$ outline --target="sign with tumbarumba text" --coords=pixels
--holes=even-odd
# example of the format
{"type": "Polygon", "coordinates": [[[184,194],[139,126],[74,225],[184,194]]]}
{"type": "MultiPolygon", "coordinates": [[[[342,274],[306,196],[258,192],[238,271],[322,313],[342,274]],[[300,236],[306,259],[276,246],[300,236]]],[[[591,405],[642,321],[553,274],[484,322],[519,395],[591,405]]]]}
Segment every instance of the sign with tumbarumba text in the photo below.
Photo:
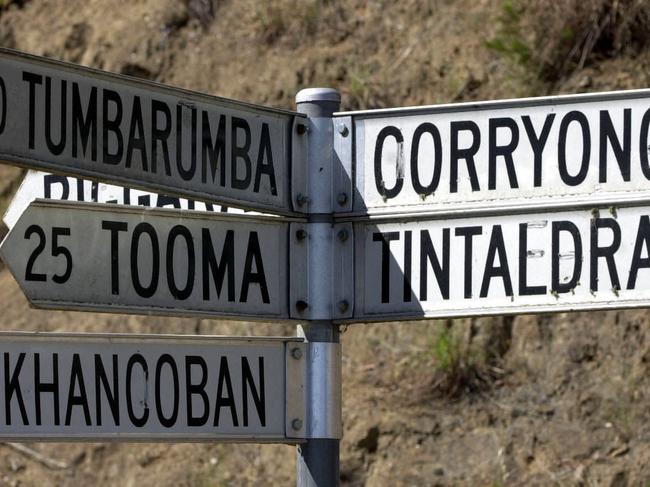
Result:
{"type": "MultiPolygon", "coordinates": [[[[188,198],[281,214],[293,214],[289,188],[291,140],[295,120],[305,117],[293,112],[261,107],[173,88],[150,82],[58,62],[5,49],[0,49],[0,160],[39,169],[110,182],[188,198]]],[[[304,138],[297,137],[292,144],[302,144],[304,138]]]]}
{"type": "Polygon", "coordinates": [[[258,319],[273,320],[288,319],[288,268],[287,241],[289,224],[274,217],[249,216],[72,202],[37,200],[28,207],[2,243],[0,254],[32,305],[41,308],[195,316],[218,316],[236,319],[258,319]]]}
{"type": "Polygon", "coordinates": [[[304,350],[303,340],[291,338],[237,338],[149,335],[92,335],[0,333],[0,372],[5,384],[0,393],[0,440],[102,441],[232,441],[297,443],[302,431],[287,425],[294,418],[304,418],[304,360],[297,359],[296,349],[304,350]]]}
{"type": "Polygon", "coordinates": [[[569,208],[579,204],[618,204],[647,200],[650,195],[650,164],[648,148],[650,144],[650,90],[632,91],[432,106],[339,113],[353,121],[355,141],[355,188],[354,214],[443,213],[459,212],[474,208],[511,209],[522,206],[530,210],[552,206],[569,208]]]}
{"type": "Polygon", "coordinates": [[[450,317],[642,307],[650,306],[650,205],[566,210],[548,210],[542,213],[507,214],[458,218],[420,219],[355,223],[356,297],[353,321],[374,321],[431,317],[450,317]]]}

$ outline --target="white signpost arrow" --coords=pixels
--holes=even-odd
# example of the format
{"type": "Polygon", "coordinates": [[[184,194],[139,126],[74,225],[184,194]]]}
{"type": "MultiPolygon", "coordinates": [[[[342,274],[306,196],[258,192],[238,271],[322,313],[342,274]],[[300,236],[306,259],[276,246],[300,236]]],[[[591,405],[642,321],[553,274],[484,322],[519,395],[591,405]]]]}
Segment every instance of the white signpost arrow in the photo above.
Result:
{"type": "Polygon", "coordinates": [[[0,160],[43,170],[110,182],[183,197],[280,214],[293,214],[289,184],[292,143],[298,151],[305,138],[296,127],[304,127],[305,117],[297,113],[261,107],[173,88],[150,82],[58,62],[5,49],[0,49],[0,160]]]}
{"type": "Polygon", "coordinates": [[[93,181],[29,170],[25,176],[8,207],[3,218],[4,223],[11,229],[30,203],[37,199],[49,199],[69,201],[108,203],[122,205],[134,205],[161,208],[171,208],[240,214],[244,213],[253,214],[244,210],[199,202],[178,197],[159,194],[93,181]]]}
{"type": "Polygon", "coordinates": [[[45,440],[58,441],[233,441],[291,443],[303,442],[305,413],[305,346],[299,338],[240,338],[144,335],[0,333],[0,373],[5,379],[5,385],[0,392],[0,440],[5,441],[45,440]]]}
{"type": "Polygon", "coordinates": [[[258,319],[273,320],[288,319],[288,224],[273,217],[216,214],[119,206],[100,204],[38,200],[29,206],[2,243],[0,254],[33,306],[47,308],[197,316],[220,316],[235,319],[258,319]]]}

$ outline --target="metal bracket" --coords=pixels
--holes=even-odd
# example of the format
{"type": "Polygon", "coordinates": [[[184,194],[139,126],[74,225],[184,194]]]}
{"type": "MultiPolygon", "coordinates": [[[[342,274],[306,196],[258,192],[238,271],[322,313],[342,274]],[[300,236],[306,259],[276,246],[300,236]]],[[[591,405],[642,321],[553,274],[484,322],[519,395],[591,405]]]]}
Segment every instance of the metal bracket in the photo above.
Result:
{"type": "Polygon", "coordinates": [[[352,161],[353,139],[353,126],[352,117],[337,117],[332,119],[334,128],[332,177],[333,213],[351,211],[353,206],[353,182],[352,161]]]}
{"type": "Polygon", "coordinates": [[[292,140],[291,155],[292,164],[291,171],[291,200],[294,211],[302,213],[309,213],[308,177],[307,172],[309,167],[304,163],[307,160],[309,148],[309,136],[311,121],[306,117],[294,117],[291,139],[292,140]]]}
{"type": "Polygon", "coordinates": [[[307,377],[308,347],[306,343],[292,342],[285,342],[285,369],[286,373],[285,380],[285,397],[286,403],[285,434],[288,439],[305,439],[307,430],[307,377]]]}
{"type": "Polygon", "coordinates": [[[333,224],[329,223],[291,223],[289,240],[290,270],[290,317],[308,320],[332,320],[352,317],[354,298],[354,239],[352,223],[333,224]],[[318,295],[318,300],[312,297],[318,295]]]}

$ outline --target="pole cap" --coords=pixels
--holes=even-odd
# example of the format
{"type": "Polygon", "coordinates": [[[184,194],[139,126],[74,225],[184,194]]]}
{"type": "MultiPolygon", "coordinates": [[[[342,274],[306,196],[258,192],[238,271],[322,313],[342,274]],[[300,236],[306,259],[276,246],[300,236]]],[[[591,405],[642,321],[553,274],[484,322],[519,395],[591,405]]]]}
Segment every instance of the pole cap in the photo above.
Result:
{"type": "Polygon", "coordinates": [[[307,88],[298,92],[295,98],[295,104],[321,102],[328,102],[341,103],[341,96],[339,92],[332,88],[307,88]]]}

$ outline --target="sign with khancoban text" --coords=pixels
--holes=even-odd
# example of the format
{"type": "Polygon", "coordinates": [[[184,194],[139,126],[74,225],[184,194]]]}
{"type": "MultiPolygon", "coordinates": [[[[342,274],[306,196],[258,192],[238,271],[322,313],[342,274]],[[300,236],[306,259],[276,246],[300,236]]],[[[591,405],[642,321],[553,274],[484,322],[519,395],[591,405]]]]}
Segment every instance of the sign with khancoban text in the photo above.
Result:
{"type": "Polygon", "coordinates": [[[416,219],[389,222],[375,221],[355,224],[355,307],[353,321],[376,321],[425,317],[450,317],[642,307],[650,306],[650,205],[572,210],[549,210],[542,213],[511,214],[462,218],[416,219]]]}
{"type": "Polygon", "coordinates": [[[513,100],[340,113],[340,117],[352,117],[355,137],[355,193],[354,214],[432,213],[459,212],[473,208],[505,208],[522,205],[529,209],[553,206],[572,207],[579,203],[597,204],[648,201],[650,197],[649,129],[650,125],[650,90],[513,100]]]}
{"type": "Polygon", "coordinates": [[[202,212],[45,200],[37,200],[28,207],[2,243],[0,254],[32,305],[41,308],[69,309],[173,315],[221,316],[233,319],[258,319],[273,320],[288,319],[288,224],[275,217],[232,215],[202,212]]]}
{"type": "Polygon", "coordinates": [[[153,441],[235,441],[296,443],[302,432],[286,426],[294,418],[305,419],[304,360],[296,359],[295,349],[305,350],[301,340],[290,338],[237,338],[148,335],[76,335],[41,333],[0,333],[0,375],[5,378],[0,394],[0,438],[4,441],[26,440],[153,441]]]}
{"type": "MultiPolygon", "coordinates": [[[[150,82],[108,73],[0,48],[0,160],[39,169],[110,182],[188,198],[283,214],[292,214],[289,188],[291,139],[294,120],[304,116],[291,112],[261,107],[173,88],[150,82]]],[[[304,138],[298,137],[293,144],[302,144],[304,138]]]]}

